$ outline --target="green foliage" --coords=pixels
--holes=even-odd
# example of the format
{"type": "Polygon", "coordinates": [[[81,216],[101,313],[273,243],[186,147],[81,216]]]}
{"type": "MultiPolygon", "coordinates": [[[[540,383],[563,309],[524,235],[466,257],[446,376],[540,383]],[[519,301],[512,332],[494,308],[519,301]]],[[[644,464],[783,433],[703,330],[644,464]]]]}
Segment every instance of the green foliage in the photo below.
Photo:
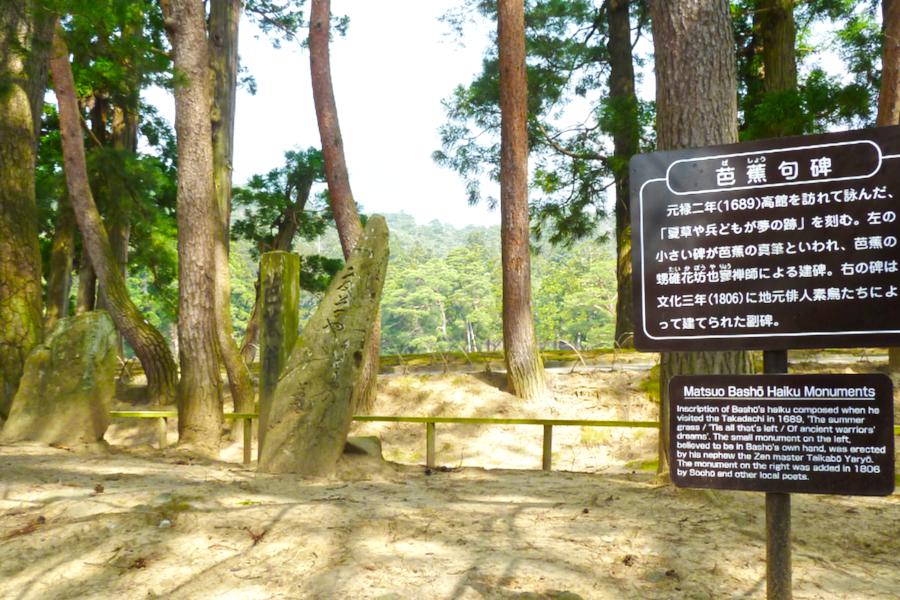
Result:
{"type": "Polygon", "coordinates": [[[881,29],[877,12],[881,3],[855,0],[820,0],[796,4],[794,15],[797,27],[796,56],[798,64],[798,82],[796,90],[766,93],[762,91],[763,66],[759,35],[754,29],[753,17],[757,0],[739,0],[731,3],[738,60],[739,106],[741,115],[740,136],[742,140],[823,132],[838,128],[865,127],[874,125],[880,79],[881,29]],[[840,60],[844,71],[838,76],[827,74],[823,67],[824,51],[829,51],[840,60]]]}
{"type": "MultiPolygon", "coordinates": [[[[386,215],[390,231],[391,254],[382,300],[382,352],[387,360],[391,356],[440,352],[454,362],[499,360],[499,355],[489,354],[502,346],[500,244],[498,227],[476,227],[456,228],[437,222],[419,226],[409,214],[386,215]]],[[[533,266],[533,285],[537,335],[542,348],[553,351],[544,355],[548,360],[560,355],[566,360],[578,360],[563,340],[581,349],[612,346],[615,288],[614,251],[610,243],[599,244],[585,240],[566,247],[545,247],[535,255],[533,266]]],[[[316,252],[326,256],[340,256],[340,245],[334,230],[330,229],[323,237],[298,244],[301,256],[316,252]]],[[[315,309],[319,294],[301,294],[301,322],[315,309]]],[[[421,358],[429,364],[434,360],[431,356],[421,358]]],[[[404,363],[417,361],[406,357],[404,363]]]]}
{"type": "MultiPolygon", "coordinates": [[[[269,38],[275,48],[280,48],[283,42],[295,42],[301,39],[302,32],[309,27],[304,15],[305,0],[247,0],[244,4],[244,12],[269,38]]],[[[331,26],[339,35],[345,36],[349,25],[349,18],[341,15],[336,16],[332,15],[331,26]]]]}
{"type": "Polygon", "coordinates": [[[570,248],[547,249],[537,254],[534,263],[535,272],[539,277],[534,295],[534,308],[536,333],[543,346],[553,345],[564,349],[570,344],[578,348],[594,348],[608,346],[614,336],[616,292],[614,251],[610,245],[599,246],[593,243],[580,243],[570,248]]]}
{"type": "MultiPolygon", "coordinates": [[[[606,88],[609,66],[604,2],[585,1],[539,0],[526,3],[526,43],[528,79],[529,141],[533,171],[530,218],[537,238],[547,237],[554,243],[568,243],[592,235],[607,216],[606,195],[613,174],[625,171],[628,165],[613,162],[610,135],[637,117],[646,143],[652,141],[652,104],[637,102],[610,102],[606,88]]],[[[497,199],[482,196],[481,183],[487,178],[499,180],[499,80],[497,50],[493,44],[485,57],[482,71],[468,86],[458,86],[444,103],[448,121],[440,130],[441,149],[432,154],[436,162],[459,173],[465,180],[469,203],[485,200],[493,207],[497,199]]],[[[468,0],[462,8],[448,14],[444,19],[461,35],[466,23],[479,17],[496,20],[496,3],[479,0],[468,0]]],[[[637,23],[638,35],[644,24],[641,18],[637,23]]]]}
{"type": "Polygon", "coordinates": [[[276,248],[276,242],[280,232],[290,233],[290,239],[283,241],[289,249],[296,234],[303,239],[313,239],[321,235],[333,218],[324,194],[311,195],[313,186],[324,181],[324,163],[320,150],[313,148],[285,152],[285,165],[271,170],[265,174],[252,176],[246,184],[233,190],[234,216],[232,226],[232,236],[236,239],[244,239],[255,245],[254,258],[259,258],[259,254],[276,248]]]}

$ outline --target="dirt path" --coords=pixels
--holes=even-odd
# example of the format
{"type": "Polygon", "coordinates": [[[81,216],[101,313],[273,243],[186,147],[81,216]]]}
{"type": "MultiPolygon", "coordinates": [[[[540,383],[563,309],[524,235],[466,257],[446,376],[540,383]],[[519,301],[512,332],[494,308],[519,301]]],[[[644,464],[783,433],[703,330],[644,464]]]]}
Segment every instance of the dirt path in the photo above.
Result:
{"type": "MultiPolygon", "coordinates": [[[[108,456],[78,456],[60,448],[0,447],[0,600],[171,598],[262,599],[591,599],[606,600],[760,598],[765,596],[764,495],[753,493],[711,493],[660,486],[651,470],[656,446],[655,431],[569,427],[554,433],[554,473],[537,472],[541,451],[541,427],[441,427],[438,431],[438,461],[446,470],[425,473],[423,426],[373,423],[356,426],[356,434],[379,435],[388,458],[408,464],[387,464],[360,457],[342,465],[342,479],[317,480],[259,475],[241,466],[238,443],[222,452],[227,462],[195,462],[175,451],[160,452],[147,445],[155,440],[154,423],[120,422],[107,433],[114,449],[108,456]]],[[[795,599],[894,599],[900,591],[900,494],[885,498],[793,496],[795,599]]],[[[643,392],[645,372],[596,372],[551,375],[555,396],[542,403],[520,404],[502,391],[502,378],[484,374],[391,377],[381,380],[376,413],[472,416],[533,416],[602,419],[655,419],[655,408],[643,392]]]]}
{"type": "MultiPolygon", "coordinates": [[[[176,455],[145,457],[119,452],[109,457],[84,458],[56,449],[2,448],[0,458],[4,475],[0,498],[0,596],[5,599],[120,598],[449,598],[586,598],[609,599],[686,598],[764,598],[764,510],[762,494],[708,494],[657,486],[649,473],[597,474],[467,469],[426,475],[421,467],[385,468],[368,481],[345,482],[259,476],[233,465],[218,463],[186,464],[176,455]]],[[[795,599],[895,599],[900,586],[899,550],[900,497],[885,498],[794,496],[795,599]]]]}

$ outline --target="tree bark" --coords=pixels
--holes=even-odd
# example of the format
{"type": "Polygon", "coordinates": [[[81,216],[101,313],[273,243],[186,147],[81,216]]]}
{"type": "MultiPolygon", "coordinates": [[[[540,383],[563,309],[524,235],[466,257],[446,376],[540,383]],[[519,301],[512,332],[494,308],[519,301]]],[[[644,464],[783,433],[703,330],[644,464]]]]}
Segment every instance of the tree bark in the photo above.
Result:
{"type": "Polygon", "coordinates": [[[794,16],[795,0],[758,0],[755,16],[755,26],[761,39],[764,70],[763,77],[763,91],[768,92],[782,92],[797,89],[796,42],[796,28],[794,16]]]}
{"type": "Polygon", "coordinates": [[[50,63],[59,110],[64,164],[68,193],[88,256],[103,290],[104,303],[118,330],[133,348],[145,371],[148,383],[148,394],[154,404],[168,403],[174,396],[177,375],[174,361],[162,335],[145,320],[129,296],[105,228],[93,198],[88,181],[80,119],[71,67],[68,60],[68,49],[58,29],[50,63]]]}
{"type": "MultiPolygon", "coordinates": [[[[757,50],[762,54],[762,72],[757,75],[762,78],[759,83],[750,87],[756,90],[755,98],[751,98],[748,109],[752,112],[766,96],[776,95],[797,90],[796,28],[794,16],[795,0],[757,0],[753,16],[754,39],[758,42],[757,50]]],[[[781,122],[758,122],[755,138],[766,138],[801,134],[794,120],[785,120],[781,122]]]]}
{"type": "Polygon", "coordinates": [[[210,67],[213,77],[213,89],[211,119],[213,162],[213,184],[219,223],[215,237],[215,258],[216,314],[219,349],[227,374],[234,410],[238,412],[254,412],[254,388],[249,371],[235,340],[231,313],[229,253],[234,125],[238,62],[238,29],[241,11],[241,0],[213,0],[210,5],[209,27],[210,67]]]}
{"type": "Polygon", "coordinates": [[[331,75],[329,48],[330,26],[330,0],[311,0],[309,44],[312,87],[330,200],[344,256],[347,260],[362,232],[362,227],[350,186],[331,75]]]}
{"type": "MultiPolygon", "coordinates": [[[[900,124],[900,3],[895,0],[882,0],[883,32],[884,36],[881,82],[877,119],[875,123],[879,126],[883,126],[900,124]]],[[[900,348],[892,347],[889,350],[889,366],[892,371],[900,371],[900,348]]]]}
{"type": "Polygon", "coordinates": [[[179,269],[179,301],[178,330],[181,377],[178,390],[179,427],[180,445],[205,455],[217,455],[220,445],[223,420],[216,314],[215,258],[214,245],[220,222],[214,196],[209,66],[204,4],[193,0],[162,0],[165,23],[174,51],[174,65],[184,80],[175,89],[177,147],[178,157],[177,213],[179,269]]]}
{"type": "Polygon", "coordinates": [[[43,338],[43,318],[41,291],[41,262],[38,245],[38,228],[34,181],[36,136],[35,129],[36,118],[33,113],[35,88],[28,56],[34,40],[35,2],[0,2],[0,418],[5,419],[22,375],[26,357],[30,351],[43,338]]]}
{"type": "Polygon", "coordinates": [[[67,196],[63,195],[58,202],[57,215],[50,254],[49,269],[47,284],[45,328],[50,332],[58,320],[68,316],[69,308],[69,299],[71,288],[76,226],[75,219],[71,204],[67,196]]]}
{"type": "Polygon", "coordinates": [[[501,239],[503,294],[503,334],[508,386],[513,394],[525,400],[542,397],[547,391],[545,376],[535,337],[531,299],[531,280],[528,197],[527,82],[525,59],[524,0],[499,0],[497,8],[500,81],[501,133],[501,159],[500,174],[501,196],[501,239]]]}
{"type": "MultiPolygon", "coordinates": [[[[312,0],[310,11],[310,27],[309,42],[311,78],[314,102],[322,147],[330,203],[335,220],[345,260],[349,257],[362,233],[362,227],[350,186],[331,75],[329,49],[330,27],[330,0],[312,0]]],[[[364,360],[362,384],[366,387],[356,396],[360,404],[357,408],[370,408],[374,402],[380,349],[380,309],[375,316],[375,328],[364,360]]]]}
{"type": "Polygon", "coordinates": [[[616,198],[617,290],[616,325],[614,342],[617,347],[633,348],[633,296],[632,292],[631,221],[629,171],[629,160],[639,149],[639,126],[632,47],[629,8],[630,0],[611,0],[607,6],[607,13],[609,33],[607,47],[610,62],[609,89],[609,101],[615,113],[614,126],[612,133],[614,148],[612,161],[616,198]]]}
{"type": "MultiPolygon", "coordinates": [[[[674,0],[650,2],[657,77],[657,145],[660,150],[698,147],[737,142],[737,112],[736,67],[729,7],[727,0],[674,0]]],[[[668,426],[669,408],[668,383],[673,375],[700,373],[748,373],[751,368],[750,356],[745,352],[676,352],[661,354],[660,388],[659,473],[664,479],[668,473],[668,426]]]]}
{"type": "Polygon", "coordinates": [[[78,275],[79,279],[76,302],[76,314],[82,314],[96,309],[96,275],[91,264],[85,244],[82,241],[82,249],[79,261],[78,275]]]}

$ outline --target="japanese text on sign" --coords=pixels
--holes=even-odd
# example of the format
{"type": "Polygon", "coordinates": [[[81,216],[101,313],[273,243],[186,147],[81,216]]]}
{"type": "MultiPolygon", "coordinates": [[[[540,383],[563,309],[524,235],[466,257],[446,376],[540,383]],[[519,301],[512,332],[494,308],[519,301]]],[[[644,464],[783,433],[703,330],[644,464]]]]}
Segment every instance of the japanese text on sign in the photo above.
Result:
{"type": "Polygon", "coordinates": [[[806,138],[762,142],[716,148],[641,155],[632,160],[633,240],[636,322],[635,345],[648,350],[841,346],[900,341],[900,252],[896,222],[900,211],[900,177],[889,161],[900,163],[900,126],[806,138]],[[770,148],[773,143],[787,143],[787,148],[770,148]]]}

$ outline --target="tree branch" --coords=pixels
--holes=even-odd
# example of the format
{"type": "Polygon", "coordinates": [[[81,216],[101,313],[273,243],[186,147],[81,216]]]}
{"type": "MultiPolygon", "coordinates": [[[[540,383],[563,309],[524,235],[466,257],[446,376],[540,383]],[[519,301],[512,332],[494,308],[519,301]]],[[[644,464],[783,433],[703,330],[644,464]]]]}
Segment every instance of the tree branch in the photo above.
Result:
{"type": "Polygon", "coordinates": [[[566,148],[554,140],[542,123],[536,122],[538,128],[545,140],[553,149],[562,154],[571,158],[582,160],[595,160],[600,162],[609,168],[609,160],[606,156],[593,152],[578,152],[570,150],[566,148]]]}

